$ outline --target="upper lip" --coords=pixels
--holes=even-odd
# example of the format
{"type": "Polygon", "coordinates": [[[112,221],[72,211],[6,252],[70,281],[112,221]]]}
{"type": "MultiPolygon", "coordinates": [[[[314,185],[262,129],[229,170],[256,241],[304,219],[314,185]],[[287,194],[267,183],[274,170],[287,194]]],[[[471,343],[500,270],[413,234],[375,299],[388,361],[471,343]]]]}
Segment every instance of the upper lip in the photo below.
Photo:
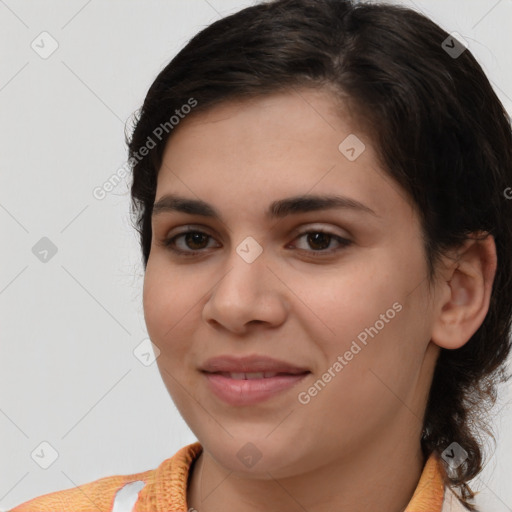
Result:
{"type": "Polygon", "coordinates": [[[299,374],[310,371],[306,368],[283,361],[271,358],[267,356],[260,355],[256,355],[240,357],[236,357],[229,355],[225,355],[208,359],[200,369],[205,372],[212,373],[222,372],[235,373],[268,372],[299,374]]]}

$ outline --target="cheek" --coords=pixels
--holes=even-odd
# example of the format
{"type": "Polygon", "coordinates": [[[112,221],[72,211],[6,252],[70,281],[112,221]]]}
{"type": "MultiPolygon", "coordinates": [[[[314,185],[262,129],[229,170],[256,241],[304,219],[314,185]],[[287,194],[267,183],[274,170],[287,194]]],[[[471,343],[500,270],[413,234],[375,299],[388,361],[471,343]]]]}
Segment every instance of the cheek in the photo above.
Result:
{"type": "Polygon", "coordinates": [[[347,265],[321,276],[295,277],[293,283],[298,296],[303,298],[312,314],[314,328],[318,335],[322,331],[325,339],[336,349],[341,349],[359,334],[376,323],[379,331],[396,321],[394,316],[400,316],[395,309],[400,309],[400,305],[395,305],[404,298],[408,276],[398,272],[392,273],[385,263],[384,258],[375,258],[379,261],[373,261],[369,258],[352,265],[347,265]],[[380,320],[383,314],[385,320],[380,320]]]}
{"type": "Polygon", "coordinates": [[[351,317],[340,314],[336,331],[338,335],[335,343],[324,345],[326,360],[325,367],[319,368],[315,381],[309,382],[309,387],[301,388],[303,403],[310,397],[308,405],[299,405],[308,417],[322,418],[325,428],[325,435],[337,440],[340,431],[344,433],[343,443],[357,442],[363,436],[372,436],[376,429],[392,420],[395,415],[407,412],[411,399],[410,391],[414,388],[423,360],[424,343],[420,342],[421,334],[413,325],[415,320],[413,305],[400,301],[390,302],[397,296],[393,293],[380,301],[355,303],[350,301],[343,304],[344,312],[351,317]],[[391,308],[398,302],[403,309],[391,308]],[[379,318],[381,312],[388,323],[379,318]]]}
{"type": "MultiPolygon", "coordinates": [[[[423,289],[418,289],[412,295],[405,286],[401,289],[389,290],[382,289],[380,294],[375,294],[370,298],[358,297],[358,301],[345,302],[347,318],[355,319],[347,330],[347,336],[340,334],[337,347],[330,347],[330,358],[331,364],[340,354],[344,360],[341,377],[332,388],[333,398],[364,421],[374,421],[369,417],[374,414],[383,418],[402,408],[404,403],[409,403],[411,391],[417,382],[424,360],[424,354],[429,341],[428,324],[428,313],[423,300],[423,289]]],[[[340,333],[343,332],[343,320],[341,316],[338,324],[340,333]]]]}
{"type": "Polygon", "coordinates": [[[156,272],[154,266],[148,264],[144,278],[143,293],[143,303],[144,315],[147,329],[151,339],[156,343],[160,338],[159,333],[161,329],[161,323],[163,320],[163,313],[167,307],[162,302],[167,299],[163,291],[165,288],[159,285],[156,272]]]}
{"type": "Polygon", "coordinates": [[[187,292],[185,287],[179,286],[180,280],[175,278],[166,273],[159,272],[155,265],[148,264],[144,280],[143,295],[144,316],[148,333],[151,340],[158,348],[160,352],[156,362],[163,381],[169,393],[173,400],[185,400],[186,396],[181,396],[184,387],[190,390],[191,384],[188,380],[190,376],[184,371],[190,354],[190,346],[186,340],[190,340],[193,332],[192,312],[183,294],[187,292]]]}
{"type": "Polygon", "coordinates": [[[345,359],[343,375],[372,401],[371,396],[378,396],[372,386],[383,387],[371,373],[371,369],[388,381],[402,387],[407,379],[408,372],[416,372],[421,362],[422,354],[428,341],[428,314],[424,297],[426,285],[417,286],[423,282],[422,259],[410,260],[399,266],[394,256],[380,253],[379,257],[369,258],[350,266],[350,272],[340,272],[321,279],[302,280],[300,295],[306,297],[314,315],[309,315],[314,321],[304,328],[310,330],[309,337],[317,343],[324,356],[317,370],[321,373],[334,364],[340,355],[345,359]]]}
{"type": "Polygon", "coordinates": [[[165,346],[176,330],[176,325],[183,327],[179,321],[184,318],[190,308],[189,303],[190,290],[194,288],[185,284],[177,272],[167,269],[150,259],[145,273],[143,291],[143,301],[144,315],[148,332],[152,340],[159,345],[165,346]]]}
{"type": "MultiPolygon", "coordinates": [[[[200,286],[199,281],[205,282],[197,271],[184,273],[182,269],[172,268],[167,264],[158,264],[156,258],[148,264],[144,280],[143,293],[143,301],[144,315],[148,334],[153,343],[159,348],[160,354],[157,360],[158,366],[176,376],[180,375],[180,381],[185,378],[186,371],[199,357],[197,353],[198,347],[190,342],[195,339],[202,308],[201,299],[205,291],[204,286],[200,286]]],[[[163,371],[162,376],[166,384],[173,386],[172,380],[163,371]]]]}

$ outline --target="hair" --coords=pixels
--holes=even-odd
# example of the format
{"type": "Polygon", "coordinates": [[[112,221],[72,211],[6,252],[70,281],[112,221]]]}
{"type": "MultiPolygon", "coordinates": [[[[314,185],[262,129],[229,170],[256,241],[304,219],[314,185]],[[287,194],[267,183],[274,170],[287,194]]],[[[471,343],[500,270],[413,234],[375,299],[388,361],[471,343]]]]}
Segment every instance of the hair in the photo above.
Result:
{"type": "Polygon", "coordinates": [[[467,484],[483,469],[481,431],[490,433],[485,416],[496,400],[498,382],[506,381],[505,362],[511,348],[510,333],[512,310],[512,203],[504,193],[512,183],[512,136],[510,119],[477,61],[468,49],[456,57],[442,46],[449,34],[424,15],[402,6],[339,0],[274,0],[249,7],[210,24],[191,39],[154,80],[140,109],[136,112],[131,139],[125,134],[133,177],[131,188],[133,223],[140,237],[144,268],[148,261],[152,239],[151,216],[164,147],[177,123],[169,123],[172,114],[191,111],[183,106],[195,104],[191,117],[224,102],[248,99],[304,87],[329,90],[335,100],[349,107],[373,143],[384,171],[403,187],[420,218],[429,280],[431,284],[440,258],[449,249],[458,247],[469,237],[491,234],[495,239],[498,264],[491,294],[489,310],[481,326],[464,346],[454,350],[440,349],[423,420],[421,443],[424,456],[441,453],[453,442],[457,442],[469,456],[456,470],[443,472],[444,483],[459,489],[459,498],[468,510],[477,510],[469,501],[476,495],[467,484]]]}

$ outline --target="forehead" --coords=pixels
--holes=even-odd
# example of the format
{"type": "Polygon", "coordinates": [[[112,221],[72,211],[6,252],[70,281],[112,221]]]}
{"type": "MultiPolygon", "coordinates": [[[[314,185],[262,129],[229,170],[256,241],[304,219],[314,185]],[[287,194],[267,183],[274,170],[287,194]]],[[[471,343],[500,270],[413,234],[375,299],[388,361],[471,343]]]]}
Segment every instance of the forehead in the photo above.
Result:
{"type": "Polygon", "coordinates": [[[308,192],[343,194],[361,202],[373,203],[372,209],[385,213],[398,199],[407,200],[403,191],[380,167],[371,141],[359,128],[352,116],[342,109],[338,101],[328,91],[304,89],[278,93],[249,100],[226,102],[202,112],[197,112],[182,121],[167,143],[158,177],[156,201],[167,192],[210,199],[221,207],[229,200],[240,199],[240,206],[245,209],[250,206],[245,202],[248,197],[269,203],[272,198],[277,199],[285,196],[302,195],[308,192]]]}

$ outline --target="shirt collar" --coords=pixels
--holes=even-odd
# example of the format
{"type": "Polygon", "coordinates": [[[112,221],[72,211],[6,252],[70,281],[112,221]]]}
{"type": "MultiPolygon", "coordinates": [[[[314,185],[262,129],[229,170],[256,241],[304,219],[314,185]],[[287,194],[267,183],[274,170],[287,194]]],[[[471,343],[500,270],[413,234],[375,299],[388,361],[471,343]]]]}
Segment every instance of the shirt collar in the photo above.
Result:
{"type": "Polygon", "coordinates": [[[425,464],[417,486],[411,499],[404,512],[442,512],[444,494],[444,486],[442,462],[435,454],[431,454],[425,464]]]}
{"type": "MultiPolygon", "coordinates": [[[[443,504],[445,496],[445,491],[442,462],[435,454],[431,454],[425,464],[417,486],[411,499],[404,512],[444,512],[443,504]]],[[[175,501],[173,505],[182,507],[187,511],[186,492],[191,467],[202,451],[202,446],[198,441],[182,448],[168,462],[172,461],[173,470],[161,482],[170,488],[161,493],[165,496],[173,495],[175,501]]]]}

